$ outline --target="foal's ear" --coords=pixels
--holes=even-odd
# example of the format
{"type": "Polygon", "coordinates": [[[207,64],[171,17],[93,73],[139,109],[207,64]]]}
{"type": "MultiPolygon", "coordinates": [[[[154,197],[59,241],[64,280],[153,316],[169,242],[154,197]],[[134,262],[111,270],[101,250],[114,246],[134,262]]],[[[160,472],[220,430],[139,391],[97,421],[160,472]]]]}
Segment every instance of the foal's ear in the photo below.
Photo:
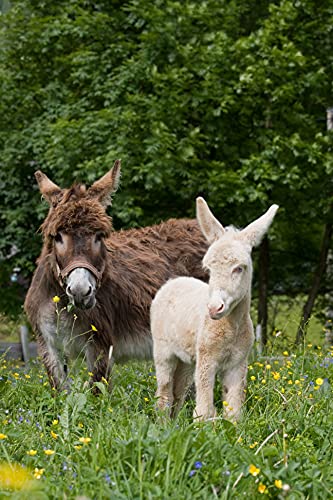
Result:
{"type": "Polygon", "coordinates": [[[266,213],[250,224],[244,229],[240,233],[241,237],[245,239],[252,247],[259,245],[262,239],[272,223],[277,211],[279,206],[275,204],[268,209],[266,213]]]}
{"type": "Polygon", "coordinates": [[[221,224],[214,216],[210,210],[207,203],[201,196],[196,199],[196,215],[198,223],[203,234],[207,240],[210,244],[218,239],[225,233],[225,229],[221,224]]]}
{"type": "Polygon", "coordinates": [[[119,185],[121,169],[121,159],[116,160],[111,170],[106,174],[94,183],[88,190],[88,196],[93,198],[97,198],[100,203],[105,207],[111,204],[111,198],[112,194],[116,191],[119,185]]]}
{"type": "Polygon", "coordinates": [[[35,177],[38,183],[40,191],[44,199],[51,205],[55,205],[59,199],[59,195],[62,193],[62,189],[50,180],[42,171],[39,170],[35,172],[35,177]]]}

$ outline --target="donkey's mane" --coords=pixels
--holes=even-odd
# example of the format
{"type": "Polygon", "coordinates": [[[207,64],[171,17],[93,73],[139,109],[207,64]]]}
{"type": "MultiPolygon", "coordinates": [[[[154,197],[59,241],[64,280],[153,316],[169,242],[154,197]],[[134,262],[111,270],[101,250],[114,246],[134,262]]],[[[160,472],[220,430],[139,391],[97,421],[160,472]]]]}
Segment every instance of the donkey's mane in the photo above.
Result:
{"type": "Polygon", "coordinates": [[[63,231],[68,233],[72,233],[80,230],[81,233],[91,233],[102,232],[105,236],[109,235],[112,229],[112,218],[106,214],[104,209],[99,202],[89,196],[85,186],[82,184],[75,184],[70,189],[66,190],[56,207],[51,208],[47,217],[41,227],[44,237],[55,236],[58,231],[63,231]]]}

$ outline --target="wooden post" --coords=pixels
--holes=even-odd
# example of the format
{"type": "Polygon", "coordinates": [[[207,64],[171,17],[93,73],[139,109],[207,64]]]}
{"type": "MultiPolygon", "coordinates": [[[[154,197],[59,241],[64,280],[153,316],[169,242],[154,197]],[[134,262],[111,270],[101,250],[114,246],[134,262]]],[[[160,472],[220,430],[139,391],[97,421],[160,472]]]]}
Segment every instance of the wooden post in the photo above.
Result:
{"type": "Polygon", "coordinates": [[[25,362],[29,361],[30,357],[29,344],[29,336],[28,329],[26,325],[21,325],[20,328],[20,338],[22,349],[22,354],[24,363],[25,362]]]}
{"type": "Polygon", "coordinates": [[[269,240],[266,234],[260,246],[259,251],[259,265],[258,286],[259,290],[258,305],[258,313],[257,322],[260,327],[261,347],[261,351],[266,346],[267,342],[267,332],[268,310],[268,285],[269,263],[269,240]]]}

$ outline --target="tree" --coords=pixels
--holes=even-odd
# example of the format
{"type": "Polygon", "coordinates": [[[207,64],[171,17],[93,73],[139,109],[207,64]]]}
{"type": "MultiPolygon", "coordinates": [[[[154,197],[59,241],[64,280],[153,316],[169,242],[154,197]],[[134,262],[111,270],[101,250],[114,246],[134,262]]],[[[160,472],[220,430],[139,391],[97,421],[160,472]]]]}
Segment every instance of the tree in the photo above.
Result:
{"type": "Polygon", "coordinates": [[[123,160],[122,188],[115,197],[113,210],[115,226],[145,225],[172,216],[194,216],[194,198],[201,193],[222,220],[243,226],[274,202],[282,205],[270,238],[270,272],[269,291],[295,292],[304,289],[310,280],[314,251],[320,239],[321,218],[327,213],[331,192],[328,180],[333,171],[329,151],[331,140],[325,133],[322,117],[330,97],[333,67],[330,37],[331,2],[262,1],[221,2],[216,0],[179,2],[170,0],[113,2],[99,1],[41,2],[13,1],[10,11],[0,18],[1,123],[0,128],[0,212],[1,221],[0,250],[4,257],[15,244],[19,252],[5,263],[7,267],[17,265],[30,274],[41,243],[34,233],[46,214],[32,176],[39,167],[60,184],[67,185],[76,179],[91,182],[119,157],[123,160]]]}

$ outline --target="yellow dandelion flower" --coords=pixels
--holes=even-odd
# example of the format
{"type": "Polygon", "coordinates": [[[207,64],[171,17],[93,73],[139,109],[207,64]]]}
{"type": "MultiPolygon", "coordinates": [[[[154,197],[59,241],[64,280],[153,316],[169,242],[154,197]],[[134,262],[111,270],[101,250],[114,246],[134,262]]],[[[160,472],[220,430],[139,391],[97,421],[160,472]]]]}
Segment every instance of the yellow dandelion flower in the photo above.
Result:
{"type": "Polygon", "coordinates": [[[57,439],[58,438],[58,434],[56,433],[52,430],[51,431],[51,435],[53,439],[57,439]]]}
{"type": "Polygon", "coordinates": [[[258,489],[259,493],[263,494],[263,492],[264,494],[267,488],[264,484],[260,483],[259,484],[258,489]]]}
{"type": "Polygon", "coordinates": [[[289,352],[287,351],[283,351],[283,355],[285,356],[289,356],[289,352]]]}
{"type": "Polygon", "coordinates": [[[274,482],[275,487],[279,489],[282,489],[282,482],[281,480],[277,480],[277,478],[274,482]]]}
{"type": "Polygon", "coordinates": [[[147,402],[149,402],[149,398],[145,397],[144,396],[144,401],[147,402]]]}
{"type": "Polygon", "coordinates": [[[33,483],[31,474],[29,469],[25,468],[18,464],[2,463],[4,464],[0,464],[0,488],[18,491],[16,490],[29,490],[33,487],[33,483]]]}
{"type": "Polygon", "coordinates": [[[254,448],[257,446],[258,442],[254,442],[253,444],[249,445],[249,448],[253,449],[254,448]]]}
{"type": "Polygon", "coordinates": [[[300,384],[300,380],[296,379],[298,380],[295,380],[294,384],[295,382],[295,385],[299,385],[300,384]]]}
{"type": "Polygon", "coordinates": [[[261,383],[264,384],[266,384],[266,379],[262,379],[261,383]]]}
{"type": "Polygon", "coordinates": [[[35,456],[37,454],[37,450],[32,449],[26,452],[27,454],[27,455],[31,456],[35,456]]]}
{"type": "Polygon", "coordinates": [[[113,408],[109,407],[108,410],[111,414],[113,412],[113,408]]]}
{"type": "Polygon", "coordinates": [[[3,440],[8,438],[8,436],[6,434],[0,433],[0,440],[3,440]]]}
{"type": "Polygon", "coordinates": [[[269,364],[267,364],[266,367],[267,370],[270,370],[271,369],[271,365],[269,364]]]}
{"type": "Polygon", "coordinates": [[[40,468],[40,469],[36,467],[34,470],[34,476],[37,480],[41,479],[42,476],[45,470],[44,468],[40,468]]]}
{"type": "Polygon", "coordinates": [[[95,326],[91,324],[91,330],[95,332],[97,332],[98,331],[96,327],[95,326]]]}
{"type": "Polygon", "coordinates": [[[91,378],[93,376],[93,372],[88,372],[88,374],[91,378]]]}
{"type": "Polygon", "coordinates": [[[91,438],[89,437],[80,437],[79,440],[81,443],[86,444],[87,444],[91,442],[91,438]]]}
{"type": "Polygon", "coordinates": [[[108,385],[108,381],[104,378],[106,377],[102,377],[101,379],[104,384],[107,385],[108,385]]]}
{"type": "Polygon", "coordinates": [[[321,378],[317,378],[315,381],[316,385],[321,386],[324,382],[325,381],[321,378]]]}
{"type": "Polygon", "coordinates": [[[306,345],[308,346],[306,347],[311,348],[312,347],[312,343],[310,343],[306,345]]]}
{"type": "Polygon", "coordinates": [[[237,443],[241,443],[243,440],[244,439],[240,436],[239,438],[238,436],[237,443]]]}
{"type": "Polygon", "coordinates": [[[228,405],[229,407],[229,403],[227,401],[223,401],[223,406],[227,407],[228,405]]]}
{"type": "Polygon", "coordinates": [[[279,380],[281,377],[279,373],[277,372],[272,372],[272,373],[274,380],[279,380]]]}
{"type": "Polygon", "coordinates": [[[281,393],[284,394],[285,392],[285,390],[282,386],[281,391],[281,393]]]}
{"type": "Polygon", "coordinates": [[[256,476],[260,473],[260,468],[258,468],[254,465],[252,463],[249,467],[249,473],[253,476],[255,477],[256,476]]]}
{"type": "Polygon", "coordinates": [[[48,456],[50,456],[54,454],[55,452],[55,451],[50,449],[46,449],[45,451],[44,449],[44,454],[48,456]]]}
{"type": "Polygon", "coordinates": [[[59,303],[60,301],[60,297],[56,295],[56,297],[55,295],[52,299],[54,303],[59,303]]]}
{"type": "Polygon", "coordinates": [[[25,378],[28,379],[32,378],[31,377],[29,374],[25,374],[25,378]]]}
{"type": "Polygon", "coordinates": [[[82,445],[74,445],[74,447],[76,450],[80,450],[82,447],[82,445]]]}
{"type": "Polygon", "coordinates": [[[251,381],[255,381],[256,379],[256,377],[255,376],[251,376],[250,379],[251,381]]]}
{"type": "Polygon", "coordinates": [[[288,380],[288,384],[291,385],[293,384],[293,381],[292,380],[288,380]]]}
{"type": "Polygon", "coordinates": [[[78,425],[79,428],[83,428],[84,426],[82,422],[79,422],[78,425]]]}
{"type": "Polygon", "coordinates": [[[57,426],[59,422],[57,419],[54,419],[52,423],[53,426],[57,426]]]}

